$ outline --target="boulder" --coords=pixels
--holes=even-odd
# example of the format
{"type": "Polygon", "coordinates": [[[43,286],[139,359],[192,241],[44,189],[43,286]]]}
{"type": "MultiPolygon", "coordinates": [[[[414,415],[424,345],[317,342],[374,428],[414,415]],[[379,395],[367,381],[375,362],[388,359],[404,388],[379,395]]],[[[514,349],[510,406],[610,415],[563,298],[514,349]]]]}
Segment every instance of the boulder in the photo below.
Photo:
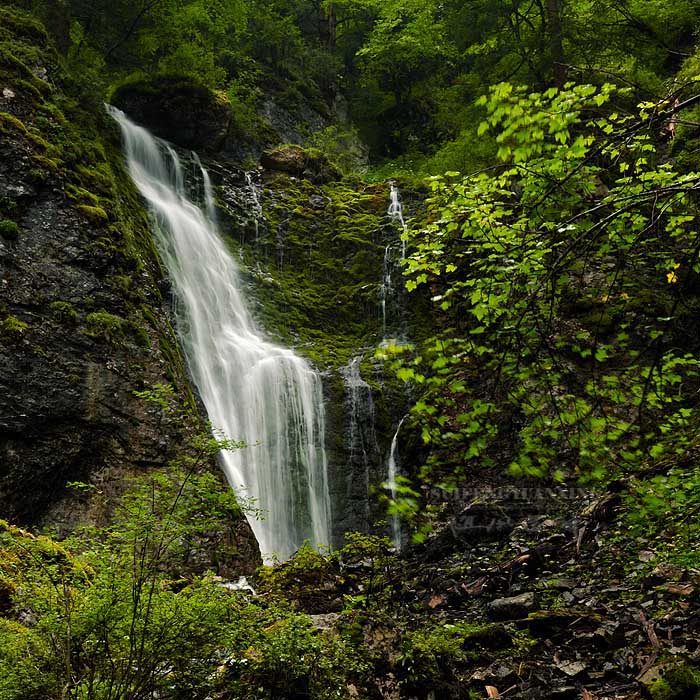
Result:
{"type": "Polygon", "coordinates": [[[217,152],[222,148],[232,124],[232,110],[227,98],[198,83],[189,77],[173,76],[159,76],[128,82],[118,87],[111,96],[112,104],[126,113],[135,121],[146,127],[156,135],[181,147],[206,152],[217,152]]]}
{"type": "Polygon", "coordinates": [[[502,620],[508,620],[524,618],[536,608],[536,601],[535,594],[531,592],[527,592],[517,596],[506,598],[495,599],[489,603],[489,612],[492,618],[502,620]]]}
{"type": "Polygon", "coordinates": [[[342,176],[338,168],[322,153],[315,149],[306,149],[296,145],[284,145],[266,151],[262,154],[261,161],[262,166],[267,169],[280,172],[310,180],[315,183],[324,183],[339,180],[342,176]]]}

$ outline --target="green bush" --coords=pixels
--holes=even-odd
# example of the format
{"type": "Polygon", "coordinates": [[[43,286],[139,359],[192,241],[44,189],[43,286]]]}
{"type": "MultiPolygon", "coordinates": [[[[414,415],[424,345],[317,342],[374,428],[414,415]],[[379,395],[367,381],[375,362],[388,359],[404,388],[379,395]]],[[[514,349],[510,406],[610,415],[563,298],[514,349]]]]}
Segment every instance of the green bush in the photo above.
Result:
{"type": "Polygon", "coordinates": [[[19,234],[19,227],[16,222],[8,219],[3,219],[5,220],[0,220],[0,236],[8,240],[14,240],[18,238],[19,234]]]}

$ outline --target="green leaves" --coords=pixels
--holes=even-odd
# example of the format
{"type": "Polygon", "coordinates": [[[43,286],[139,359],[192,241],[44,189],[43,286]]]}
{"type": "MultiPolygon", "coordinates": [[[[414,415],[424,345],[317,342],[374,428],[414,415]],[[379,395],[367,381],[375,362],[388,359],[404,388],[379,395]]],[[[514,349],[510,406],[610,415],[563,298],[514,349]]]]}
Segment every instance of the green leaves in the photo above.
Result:
{"type": "Polygon", "coordinates": [[[459,477],[460,470],[491,463],[506,450],[512,456],[510,470],[514,475],[596,478],[647,453],[655,457],[667,451],[666,435],[689,421],[680,411],[694,412],[697,400],[691,388],[699,375],[696,356],[680,352],[673,340],[680,326],[677,288],[683,285],[685,270],[698,263],[697,211],[692,196],[700,181],[698,174],[678,174],[669,163],[658,163],[645,120],[660,112],[643,106],[637,119],[632,115],[600,117],[600,111],[618,90],[610,86],[570,85],[535,94],[515,85],[497,85],[478,101],[487,114],[479,133],[494,133],[503,167],[462,178],[452,174],[430,179],[428,226],[410,232],[410,256],[405,271],[409,291],[428,286],[442,331],[411,355],[397,359],[398,376],[405,380],[420,379],[424,394],[410,413],[431,453],[426,466],[426,478],[459,477]]]}

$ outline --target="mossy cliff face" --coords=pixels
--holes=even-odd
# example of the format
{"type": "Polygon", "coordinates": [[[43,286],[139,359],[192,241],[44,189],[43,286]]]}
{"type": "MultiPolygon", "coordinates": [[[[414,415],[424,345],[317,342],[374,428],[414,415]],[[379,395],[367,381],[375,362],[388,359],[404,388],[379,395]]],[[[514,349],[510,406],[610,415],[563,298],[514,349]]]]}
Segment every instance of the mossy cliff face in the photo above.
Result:
{"type": "Polygon", "coordinates": [[[382,337],[417,336],[425,317],[417,307],[410,328],[402,311],[400,263],[400,229],[388,218],[389,186],[349,180],[327,181],[323,164],[299,178],[277,170],[259,170],[248,174],[227,164],[208,163],[218,185],[225,234],[234,255],[240,260],[249,289],[252,308],[260,323],[273,338],[307,356],[322,372],[326,400],[327,438],[335,540],[340,543],[344,532],[382,530],[383,507],[380,501],[392,437],[408,402],[402,386],[384,372],[382,365],[373,359],[382,337]],[[391,269],[393,292],[387,292],[387,320],[385,329],[381,305],[382,287],[387,263],[391,269]]]}
{"type": "MultiPolygon", "coordinates": [[[[99,109],[82,109],[66,94],[70,88],[41,26],[0,6],[0,358],[0,514],[19,523],[38,523],[47,518],[62,530],[87,514],[99,520],[109,511],[109,500],[123,489],[124,477],[152,468],[163,468],[186,442],[185,430],[160,410],[133,395],[163,383],[176,386],[176,402],[196,427],[201,420],[164,302],[168,292],[152,242],[149,221],[122,165],[118,134],[99,109]],[[66,498],[68,481],[98,482],[102,507],[66,498]]],[[[223,527],[239,528],[236,536],[247,556],[255,559],[252,535],[239,514],[223,527]]]]}

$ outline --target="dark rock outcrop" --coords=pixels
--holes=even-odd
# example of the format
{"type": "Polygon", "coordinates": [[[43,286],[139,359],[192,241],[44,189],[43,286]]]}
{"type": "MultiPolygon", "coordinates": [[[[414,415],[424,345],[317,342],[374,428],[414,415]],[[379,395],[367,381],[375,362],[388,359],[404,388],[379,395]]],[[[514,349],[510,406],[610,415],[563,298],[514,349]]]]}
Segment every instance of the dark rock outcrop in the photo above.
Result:
{"type": "Polygon", "coordinates": [[[321,152],[314,149],[306,149],[296,145],[284,145],[264,152],[260,160],[263,167],[273,171],[277,171],[304,178],[318,184],[339,180],[342,176],[338,168],[329,161],[321,152]]]}
{"type": "Polygon", "coordinates": [[[144,79],[123,84],[113,94],[111,100],[114,105],[125,112],[135,121],[146,126],[158,136],[184,148],[213,153],[221,149],[231,127],[232,113],[228,100],[189,78],[177,76],[160,76],[154,79],[144,79]]]}

